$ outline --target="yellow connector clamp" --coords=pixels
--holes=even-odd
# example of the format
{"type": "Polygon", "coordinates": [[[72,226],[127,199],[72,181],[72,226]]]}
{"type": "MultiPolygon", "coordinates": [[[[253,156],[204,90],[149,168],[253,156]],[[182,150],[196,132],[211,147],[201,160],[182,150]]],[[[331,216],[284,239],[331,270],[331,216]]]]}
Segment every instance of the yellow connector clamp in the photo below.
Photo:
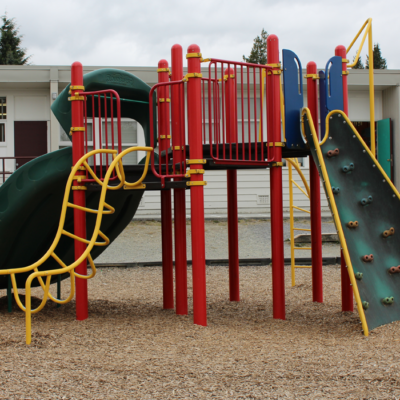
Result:
{"type": "Polygon", "coordinates": [[[68,96],[68,101],[82,101],[84,100],[84,96],[75,96],[77,95],[69,97],[68,96]]]}
{"type": "Polygon", "coordinates": [[[186,56],[187,60],[189,58],[202,58],[202,53],[187,53],[186,56]]]}
{"type": "Polygon", "coordinates": [[[171,135],[161,135],[160,134],[159,139],[171,139],[171,135]]]}
{"type": "Polygon", "coordinates": [[[205,170],[203,169],[188,169],[190,170],[186,171],[185,177],[190,178],[191,175],[200,174],[204,174],[205,172],[205,170]]]}
{"type": "Polygon", "coordinates": [[[348,75],[349,73],[349,71],[342,71],[342,75],[348,75]]]}
{"type": "Polygon", "coordinates": [[[188,79],[193,78],[202,78],[202,73],[189,73],[187,74],[186,74],[182,80],[183,81],[188,81],[188,79]]]}
{"type": "Polygon", "coordinates": [[[171,146],[171,150],[175,151],[179,151],[184,149],[184,146],[180,147],[182,146],[171,146]]]}
{"type": "Polygon", "coordinates": [[[169,74],[170,70],[169,68],[158,68],[157,71],[157,73],[164,72],[168,72],[169,74]]]}
{"type": "Polygon", "coordinates": [[[189,160],[189,158],[186,162],[186,164],[190,165],[193,164],[206,164],[206,160],[204,159],[197,159],[189,160]]]}
{"type": "Polygon", "coordinates": [[[87,187],[85,186],[72,186],[72,190],[76,190],[80,191],[79,190],[83,191],[87,190],[87,187]]]}
{"type": "Polygon", "coordinates": [[[273,167],[283,167],[283,162],[274,162],[270,165],[273,167]]]}
{"type": "Polygon", "coordinates": [[[170,98],[159,98],[159,102],[161,103],[165,102],[170,103],[171,102],[170,98]]]}
{"type": "Polygon", "coordinates": [[[272,146],[279,147],[284,147],[286,146],[285,142],[270,142],[265,145],[267,146],[274,147],[272,146]]]}
{"type": "Polygon", "coordinates": [[[71,127],[70,130],[69,134],[71,137],[73,133],[76,132],[84,132],[85,130],[85,128],[83,127],[71,127]]]}
{"type": "Polygon", "coordinates": [[[279,75],[283,72],[280,70],[272,70],[271,72],[269,69],[267,74],[270,75],[279,75]]]}
{"type": "Polygon", "coordinates": [[[189,186],[203,186],[207,185],[207,182],[205,181],[190,181],[186,182],[186,185],[189,186]]]}
{"type": "Polygon", "coordinates": [[[281,63],[273,63],[269,64],[265,64],[266,66],[274,68],[281,68],[281,63]]]}
{"type": "Polygon", "coordinates": [[[316,74],[307,74],[303,77],[306,78],[312,78],[314,80],[319,79],[319,76],[316,74]]]}

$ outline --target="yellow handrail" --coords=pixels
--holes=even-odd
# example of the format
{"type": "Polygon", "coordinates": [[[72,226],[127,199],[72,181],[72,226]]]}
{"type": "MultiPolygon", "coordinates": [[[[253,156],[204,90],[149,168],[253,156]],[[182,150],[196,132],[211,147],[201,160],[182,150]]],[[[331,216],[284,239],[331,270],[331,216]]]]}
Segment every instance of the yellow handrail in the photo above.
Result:
{"type": "Polygon", "coordinates": [[[368,18],[349,46],[346,51],[347,55],[365,28],[365,32],[355,58],[353,62],[347,64],[347,68],[353,68],[357,63],[367,35],[368,33],[368,50],[369,72],[369,84],[370,106],[370,133],[371,147],[371,151],[375,156],[375,123],[374,100],[374,78],[373,71],[374,67],[373,60],[373,53],[372,30],[372,18],[368,18]]]}
{"type": "Polygon", "coordinates": [[[14,296],[18,305],[26,314],[26,343],[31,344],[31,315],[40,311],[44,306],[48,298],[57,303],[64,304],[71,300],[74,294],[75,287],[74,282],[74,277],[85,279],[89,279],[96,275],[96,268],[90,253],[94,246],[104,246],[109,244],[110,240],[100,231],[100,227],[103,215],[112,213],[116,210],[105,202],[105,198],[107,190],[115,190],[119,189],[124,185],[129,188],[133,188],[140,185],[145,178],[148,170],[150,155],[153,150],[151,147],[143,147],[140,146],[128,148],[116,156],[117,150],[94,150],[84,155],[76,164],[72,169],[66,185],[58,229],[54,240],[47,253],[36,262],[24,268],[16,268],[0,270],[0,275],[10,275],[14,292],[14,296]],[[98,210],[94,210],[69,203],[69,196],[74,177],[82,165],[88,170],[90,174],[102,188],[101,190],[98,210]],[[79,209],[86,212],[97,214],[95,226],[91,239],[89,240],[84,239],[64,230],[66,214],[68,207],[79,209]],[[83,254],[74,262],[68,266],[53,252],[57,246],[62,235],[65,235],[88,245],[83,254]],[[137,182],[129,183],[125,181],[125,175],[122,163],[122,157],[134,151],[147,151],[145,166],[141,177],[137,182]],[[67,299],[61,300],[54,298],[49,292],[51,276],[62,274],[70,272],[71,286],[71,292],[67,299]],[[97,178],[92,170],[86,162],[88,158],[100,153],[112,154],[113,160],[106,173],[103,182],[97,178]],[[31,308],[31,287],[32,281],[37,278],[44,292],[44,297],[39,307],[33,310],[31,308]],[[15,274],[32,271],[25,284],[25,291],[26,298],[24,307],[19,297],[15,274]],[[62,268],[53,270],[39,271],[38,268],[43,263],[52,256],[60,265],[62,268]],[[87,257],[92,269],[92,273],[86,276],[76,273],[74,269],[82,263],[87,257]],[[108,186],[111,175],[114,168],[120,180],[119,184],[115,186],[108,186]],[[103,242],[96,242],[98,235],[105,241],[103,242]],[[42,277],[46,277],[46,282],[43,281],[42,277]],[[103,211],[105,207],[107,211],[103,211]]]}
{"type": "MultiPolygon", "coordinates": [[[[306,113],[309,124],[315,148],[317,153],[318,159],[322,173],[322,178],[325,184],[327,195],[338,233],[349,275],[360,318],[365,336],[369,335],[368,327],[360,296],[351,261],[343,230],[334,198],[330,182],[329,176],[327,172],[319,141],[318,135],[315,130],[314,123],[309,109],[305,107],[302,111],[301,123],[303,135],[305,135],[304,124],[304,116],[306,113]]],[[[329,134],[329,120],[332,115],[338,113],[342,115],[362,144],[364,143],[361,137],[344,112],[337,110],[329,112],[326,118],[326,129],[325,136],[321,143],[324,143],[329,134]]],[[[389,178],[388,178],[370,150],[365,146],[369,154],[373,159],[378,167],[385,176],[386,180],[395,191],[395,192],[400,199],[400,195],[394,187],[389,178]]]]}
{"type": "MultiPolygon", "coordinates": [[[[284,99],[282,83],[282,79],[280,77],[280,104],[281,118],[282,124],[283,142],[286,142],[285,125],[285,110],[284,99]]],[[[263,110],[264,92],[265,79],[267,75],[266,76],[266,71],[264,68],[262,71],[262,82],[261,95],[260,114],[263,110]]],[[[260,143],[262,140],[261,124],[261,120],[260,119],[259,126],[259,135],[258,139],[260,143]]]]}

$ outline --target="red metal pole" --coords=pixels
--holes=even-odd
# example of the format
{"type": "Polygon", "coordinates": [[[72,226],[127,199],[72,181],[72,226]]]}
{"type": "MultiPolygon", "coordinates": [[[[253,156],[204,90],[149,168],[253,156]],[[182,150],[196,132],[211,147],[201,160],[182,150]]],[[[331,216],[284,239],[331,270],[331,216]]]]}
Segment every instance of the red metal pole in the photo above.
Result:
{"type": "MultiPolygon", "coordinates": [[[[178,188],[174,190],[174,223],[175,245],[175,278],[176,313],[179,315],[188,315],[187,285],[187,254],[186,231],[186,208],[185,189],[178,188]]],[[[181,88],[177,85],[171,86],[171,99],[172,145],[181,147],[185,145],[185,142],[181,140],[183,135],[181,123],[180,109],[179,104],[185,99],[181,99],[181,88]]],[[[182,48],[178,43],[171,47],[171,81],[177,81],[183,79],[183,53],[182,48]]],[[[183,162],[183,151],[175,151],[173,161],[175,164],[183,162]]],[[[173,179],[180,182],[180,178],[173,179]]]]}
{"type": "MultiPolygon", "coordinates": [[[[238,230],[238,210],[237,187],[237,170],[227,170],[227,193],[228,235],[229,257],[229,291],[230,301],[240,301],[239,272],[239,253],[238,230]]],[[[224,73],[228,78],[226,82],[225,89],[226,121],[227,143],[237,143],[237,138],[236,93],[236,79],[233,68],[227,68],[224,73]]]]}
{"type": "MultiPolygon", "coordinates": [[[[322,242],[321,219],[320,181],[317,167],[311,155],[309,158],[310,182],[310,205],[312,256],[312,289],[314,302],[323,302],[323,281],[322,258],[322,242]]],[[[307,64],[307,100],[318,138],[319,136],[318,111],[318,104],[317,69],[317,64],[312,61],[307,64]]]]}
{"type": "MultiPolygon", "coordinates": [[[[172,209],[171,190],[161,190],[161,219],[162,241],[162,263],[163,285],[163,309],[174,309],[173,256],[172,229],[172,209]]],[[[170,133],[169,102],[169,88],[164,87],[160,87],[157,92],[159,112],[159,145],[160,153],[163,151],[167,152],[170,146],[170,133]]],[[[160,60],[158,64],[158,82],[169,82],[169,77],[168,62],[165,60],[160,60]]],[[[167,158],[165,157],[160,157],[160,163],[167,164],[167,158]]],[[[166,172],[168,175],[168,165],[166,165],[166,172]]]]}
{"type": "MultiPolygon", "coordinates": [[[[202,174],[192,174],[190,179],[191,195],[191,215],[192,237],[192,265],[193,287],[193,305],[194,323],[200,325],[207,326],[206,293],[205,245],[204,212],[204,183],[202,174]]],[[[201,70],[200,60],[201,56],[199,46],[193,44],[188,47],[188,73],[193,75],[188,78],[187,89],[188,107],[187,105],[188,119],[189,150],[190,156],[190,169],[203,169],[202,126],[201,97],[201,78],[194,74],[200,74],[201,70]]]]}
{"type": "MultiPolygon", "coordinates": [[[[270,168],[270,187],[271,209],[271,231],[272,265],[273,295],[273,317],[276,319],[285,319],[285,295],[284,272],[283,221],[282,169],[282,148],[279,146],[274,146],[274,160],[276,164],[270,168]]],[[[267,89],[267,112],[268,118],[267,122],[268,132],[268,142],[281,143],[280,95],[280,74],[271,74],[266,76],[268,80],[267,89]]],[[[268,64],[279,64],[279,41],[277,36],[273,34],[268,36],[267,43],[268,64]]],[[[279,71],[280,67],[275,66],[273,71],[279,71]]]]}
{"type": "MultiPolygon", "coordinates": [[[[342,311],[354,311],[353,296],[353,291],[348,273],[347,268],[343,254],[341,250],[341,272],[342,294],[342,311]]],[[[341,56],[343,61],[342,64],[343,100],[343,110],[346,115],[348,115],[348,94],[347,71],[347,62],[345,61],[347,56],[346,48],[342,45],[340,45],[335,48],[335,56],[341,56]]]]}
{"type": "MultiPolygon", "coordinates": [[[[354,311],[353,296],[353,291],[348,273],[347,268],[343,254],[341,250],[341,265],[342,287],[342,311],[354,311]]],[[[343,60],[342,64],[343,100],[343,110],[346,115],[348,115],[348,93],[347,70],[347,66],[346,57],[347,55],[345,46],[340,45],[335,48],[335,56],[341,56],[343,60]]]]}
{"type": "MultiPolygon", "coordinates": [[[[73,128],[84,128],[83,113],[83,100],[76,99],[83,90],[83,68],[81,62],[73,62],[71,69],[71,111],[72,119],[71,123],[73,128]]],[[[88,318],[88,299],[87,280],[76,278],[76,320],[84,320],[88,318]]],[[[84,148],[84,131],[72,131],[72,162],[74,166],[85,153],[84,148]]],[[[74,209],[74,234],[79,237],[86,239],[86,216],[84,211],[74,209]]],[[[82,182],[78,184],[74,182],[73,187],[73,198],[74,204],[85,207],[85,193],[82,182]]],[[[83,254],[86,249],[86,244],[75,240],[74,247],[75,257],[75,261],[83,254]]],[[[76,268],[76,272],[82,275],[87,275],[87,261],[85,260],[76,268]]],[[[79,170],[76,175],[85,175],[84,170],[79,170]]]]}

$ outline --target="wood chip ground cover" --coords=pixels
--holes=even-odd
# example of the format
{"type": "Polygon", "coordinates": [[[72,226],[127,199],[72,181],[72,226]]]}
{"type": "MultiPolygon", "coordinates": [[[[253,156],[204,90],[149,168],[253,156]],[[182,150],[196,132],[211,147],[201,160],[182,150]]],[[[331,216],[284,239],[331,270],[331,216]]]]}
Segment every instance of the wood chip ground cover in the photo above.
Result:
{"type": "MultiPolygon", "coordinates": [[[[24,344],[25,326],[24,314],[16,309],[13,313],[7,313],[6,298],[0,299],[1,328],[0,333],[0,399],[310,399],[392,399],[400,397],[399,322],[375,329],[368,338],[363,338],[357,313],[341,313],[340,284],[340,270],[338,266],[325,266],[324,271],[324,304],[311,302],[311,270],[296,271],[297,287],[290,287],[289,269],[286,269],[286,321],[274,320],[272,314],[271,268],[267,267],[241,267],[241,303],[228,302],[228,271],[226,267],[211,267],[207,268],[208,328],[192,325],[192,316],[176,316],[173,310],[162,310],[161,267],[123,269],[103,268],[89,284],[89,320],[75,321],[74,302],[57,309],[54,303],[48,303],[43,311],[33,317],[33,339],[31,347],[24,344]]],[[[191,276],[189,272],[189,307],[191,311],[191,276]]],[[[69,283],[63,281],[63,295],[67,294],[69,283]]],[[[33,295],[41,297],[40,291],[36,288],[33,295]]]]}

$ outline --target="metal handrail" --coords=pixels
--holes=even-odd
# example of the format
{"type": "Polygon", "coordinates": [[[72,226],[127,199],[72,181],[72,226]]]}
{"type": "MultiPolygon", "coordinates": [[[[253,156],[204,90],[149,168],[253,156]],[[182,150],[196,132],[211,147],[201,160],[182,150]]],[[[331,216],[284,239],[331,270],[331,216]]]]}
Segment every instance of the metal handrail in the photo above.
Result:
{"type": "Polygon", "coordinates": [[[4,183],[6,179],[5,176],[7,175],[11,175],[16,171],[6,171],[5,168],[5,160],[9,160],[26,159],[31,160],[36,158],[40,156],[15,156],[13,157],[0,157],[0,158],[2,161],[2,170],[0,173],[3,177],[3,183],[4,183]]]}
{"type": "Polygon", "coordinates": [[[352,68],[356,65],[365,42],[366,37],[368,34],[368,50],[369,72],[369,83],[370,105],[370,137],[371,143],[370,148],[372,153],[375,155],[375,113],[374,90],[374,80],[373,71],[374,67],[373,62],[373,52],[372,29],[372,18],[368,18],[361,28],[345,52],[348,54],[352,47],[365,28],[365,32],[355,58],[352,63],[348,62],[347,65],[348,68],[352,68]]]}

